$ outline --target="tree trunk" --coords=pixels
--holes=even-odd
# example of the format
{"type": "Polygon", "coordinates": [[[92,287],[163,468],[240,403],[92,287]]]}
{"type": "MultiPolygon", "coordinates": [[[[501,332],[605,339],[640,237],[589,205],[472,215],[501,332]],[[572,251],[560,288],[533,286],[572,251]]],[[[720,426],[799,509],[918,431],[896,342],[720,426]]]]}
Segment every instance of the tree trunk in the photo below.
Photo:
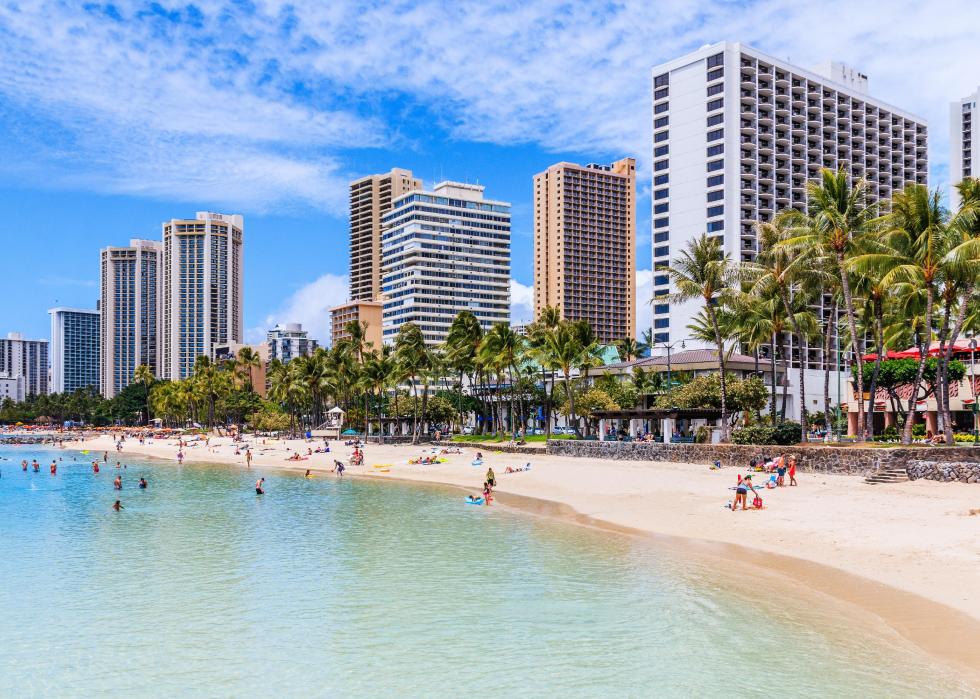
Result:
{"type": "Polygon", "coordinates": [[[569,403],[569,412],[570,422],[577,435],[579,431],[576,417],[573,393],[570,384],[570,374],[568,370],[563,370],[564,383],[569,403]]]}
{"type": "Polygon", "coordinates": [[[715,337],[718,353],[720,372],[721,427],[722,433],[721,442],[726,443],[729,441],[729,430],[727,404],[727,391],[726,364],[724,348],[716,313],[713,306],[708,302],[705,307],[709,310],[709,315],[715,337]]]}
{"type": "MultiPolygon", "coordinates": [[[[830,378],[830,347],[832,338],[829,325],[825,334],[823,351],[824,365],[824,406],[825,430],[829,434],[831,430],[831,419],[830,378]]],[[[832,308],[832,317],[834,321],[834,327],[836,333],[837,329],[837,304],[835,303],[832,308]]]]}
{"type": "MultiPolygon", "coordinates": [[[[920,340],[920,358],[915,381],[912,387],[911,395],[909,399],[907,416],[903,430],[902,444],[911,444],[912,418],[928,355],[927,351],[931,340],[930,322],[926,322],[924,334],[924,340],[920,340]]],[[[927,299],[925,317],[927,321],[932,318],[933,302],[933,293],[931,283],[926,289],[927,299]]]]}
{"type": "Polygon", "coordinates": [[[777,419],[776,401],[777,394],[776,373],[776,353],[777,343],[776,334],[774,331],[771,338],[770,359],[771,378],[770,411],[770,421],[774,427],[777,419]]]}
{"type": "MultiPolygon", "coordinates": [[[[952,356],[953,351],[953,347],[962,329],[966,316],[969,305],[977,289],[977,280],[972,278],[968,285],[959,307],[955,321],[949,337],[949,343],[941,358],[941,364],[947,376],[947,397],[948,395],[948,366],[952,356]]],[[[955,441],[953,437],[952,430],[946,435],[946,444],[953,444],[955,441]]],[[[946,404],[948,413],[948,398],[946,404]]],[[[974,380],[971,374],[970,381],[974,380]]],[[[949,416],[951,419],[951,412],[949,416]]]]}
{"type": "Polygon", "coordinates": [[[803,339],[802,331],[791,308],[789,295],[787,289],[781,288],[781,297],[795,334],[798,345],[799,363],[799,410],[801,429],[801,443],[806,442],[807,425],[805,397],[805,386],[804,381],[805,377],[803,339]]]}
{"type": "Polygon", "coordinates": [[[865,431],[863,366],[858,355],[857,357],[858,347],[856,320],[852,295],[847,272],[844,265],[845,261],[843,253],[838,251],[837,258],[842,284],[842,288],[844,295],[845,307],[851,338],[852,353],[855,353],[857,400],[858,411],[857,420],[857,440],[863,443],[865,431]]]}
{"type": "Polygon", "coordinates": [[[876,398],[877,382],[879,377],[881,364],[886,350],[883,345],[883,304],[880,300],[875,303],[875,334],[876,358],[871,379],[869,390],[870,397],[867,422],[868,424],[868,432],[870,437],[874,437],[874,414],[876,398]]]}

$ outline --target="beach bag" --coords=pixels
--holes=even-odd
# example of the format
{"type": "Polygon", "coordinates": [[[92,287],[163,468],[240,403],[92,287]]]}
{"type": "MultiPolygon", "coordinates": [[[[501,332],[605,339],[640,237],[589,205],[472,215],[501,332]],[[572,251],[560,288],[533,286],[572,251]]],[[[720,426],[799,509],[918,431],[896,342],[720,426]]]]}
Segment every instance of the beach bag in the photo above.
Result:
{"type": "Polygon", "coordinates": [[[762,501],[761,497],[757,496],[753,499],[753,507],[757,509],[761,509],[763,504],[762,501]]]}

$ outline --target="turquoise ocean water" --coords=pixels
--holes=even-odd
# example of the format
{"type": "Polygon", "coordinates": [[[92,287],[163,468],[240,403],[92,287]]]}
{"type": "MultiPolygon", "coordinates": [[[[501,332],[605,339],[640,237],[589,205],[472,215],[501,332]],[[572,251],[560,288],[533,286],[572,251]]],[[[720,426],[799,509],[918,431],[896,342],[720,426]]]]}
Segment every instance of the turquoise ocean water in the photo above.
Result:
{"type": "Polygon", "coordinates": [[[646,541],[495,508],[468,507],[457,492],[417,486],[266,472],[268,494],[257,497],[252,486],[259,473],[219,466],[152,464],[130,458],[123,473],[122,512],[112,512],[114,468],[104,466],[98,476],[76,452],[6,447],[0,455],[0,696],[295,697],[848,697],[973,696],[956,677],[883,628],[767,583],[733,585],[723,568],[646,541]],[[42,473],[21,473],[20,459],[39,458],[42,473]],[[57,457],[63,458],[54,478],[46,466],[57,457]],[[150,482],[146,492],[135,487],[141,474],[150,482]]]}

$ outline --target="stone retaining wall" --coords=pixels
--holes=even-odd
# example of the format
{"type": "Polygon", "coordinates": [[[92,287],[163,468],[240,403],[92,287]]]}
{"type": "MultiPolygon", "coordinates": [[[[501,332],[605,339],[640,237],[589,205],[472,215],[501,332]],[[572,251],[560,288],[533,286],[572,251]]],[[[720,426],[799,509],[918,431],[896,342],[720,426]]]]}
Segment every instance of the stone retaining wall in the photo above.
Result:
{"type": "Polygon", "coordinates": [[[431,443],[441,447],[476,449],[489,452],[496,451],[506,453],[512,453],[540,455],[547,452],[544,444],[537,446],[526,445],[522,446],[494,443],[464,442],[439,441],[431,443]]]}
{"type": "Polygon", "coordinates": [[[980,449],[973,447],[868,448],[819,445],[799,446],[776,446],[622,442],[609,442],[566,440],[548,441],[548,454],[589,458],[605,458],[640,461],[666,461],[709,465],[719,461],[722,466],[747,467],[750,461],[766,455],[772,457],[780,454],[795,455],[800,471],[849,474],[868,476],[884,469],[908,466],[928,455],[930,463],[946,465],[973,462],[973,469],[980,460],[980,449]]]}
{"type": "Polygon", "coordinates": [[[976,462],[969,463],[960,461],[954,462],[939,462],[931,460],[914,460],[909,463],[907,470],[910,480],[923,479],[947,482],[980,483],[980,465],[976,462]]]}

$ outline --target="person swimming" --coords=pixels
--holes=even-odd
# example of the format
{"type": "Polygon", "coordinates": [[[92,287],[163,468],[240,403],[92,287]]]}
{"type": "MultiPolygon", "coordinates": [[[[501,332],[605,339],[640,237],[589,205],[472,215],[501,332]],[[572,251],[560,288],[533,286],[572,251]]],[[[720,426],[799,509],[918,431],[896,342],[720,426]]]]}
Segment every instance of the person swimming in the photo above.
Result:
{"type": "Polygon", "coordinates": [[[257,480],[255,484],[255,491],[257,495],[264,494],[264,481],[265,481],[264,477],[257,480]]]}
{"type": "Polygon", "coordinates": [[[141,477],[139,481],[138,487],[141,489],[146,489],[148,484],[144,477],[141,477]]]}

